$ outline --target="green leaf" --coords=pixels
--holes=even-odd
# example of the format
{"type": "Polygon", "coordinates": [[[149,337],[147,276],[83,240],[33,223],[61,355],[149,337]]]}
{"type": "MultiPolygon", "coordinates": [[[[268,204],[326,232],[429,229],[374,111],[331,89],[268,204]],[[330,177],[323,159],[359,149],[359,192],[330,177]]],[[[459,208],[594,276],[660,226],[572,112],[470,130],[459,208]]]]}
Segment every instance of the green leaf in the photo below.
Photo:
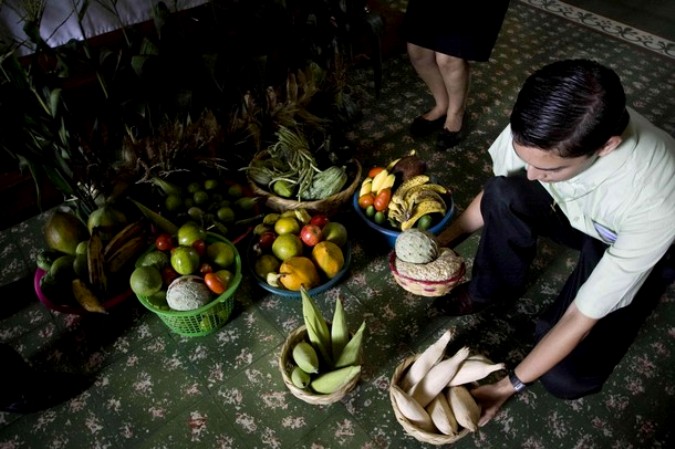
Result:
{"type": "Polygon", "coordinates": [[[56,117],[57,115],[61,98],[61,94],[62,90],[59,88],[55,88],[57,89],[52,90],[49,97],[49,102],[50,112],[52,117],[56,117]]]}

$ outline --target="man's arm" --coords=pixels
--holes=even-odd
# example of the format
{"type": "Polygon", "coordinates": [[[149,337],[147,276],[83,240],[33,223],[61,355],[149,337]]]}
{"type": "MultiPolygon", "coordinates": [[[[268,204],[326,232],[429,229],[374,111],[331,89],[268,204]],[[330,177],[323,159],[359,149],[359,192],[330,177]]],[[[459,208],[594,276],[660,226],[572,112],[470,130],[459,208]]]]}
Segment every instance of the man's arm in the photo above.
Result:
{"type": "Polygon", "coordinates": [[[459,239],[472,233],[481,228],[484,223],[480,209],[480,204],[483,194],[482,190],[472,201],[467,208],[457,219],[453,220],[449,226],[440,233],[437,237],[440,246],[454,246],[459,239]]]}
{"type": "MultiPolygon", "coordinates": [[[[563,316],[539,342],[515,369],[516,375],[525,383],[530,383],[535,381],[571,353],[586,336],[598,320],[586,316],[579,311],[573,302],[563,316]]],[[[515,392],[507,376],[499,381],[475,389],[471,391],[482,407],[482,414],[479,425],[484,426],[494,417],[500,408],[515,392]]]]}

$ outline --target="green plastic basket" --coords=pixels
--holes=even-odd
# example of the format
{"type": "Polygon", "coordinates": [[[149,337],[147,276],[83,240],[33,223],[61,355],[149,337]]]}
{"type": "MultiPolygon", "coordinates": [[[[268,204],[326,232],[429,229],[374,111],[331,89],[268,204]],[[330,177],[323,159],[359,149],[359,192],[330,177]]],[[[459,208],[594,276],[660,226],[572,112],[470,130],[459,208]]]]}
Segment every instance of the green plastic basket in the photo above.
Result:
{"type": "Polygon", "coordinates": [[[234,251],[235,257],[233,277],[227,290],[207,304],[197,309],[186,311],[163,310],[153,305],[147,297],[136,295],[142,305],[155,314],[175,333],[185,336],[202,336],[210,334],[222,327],[228,321],[234,306],[234,294],[242,279],[242,265],[240,256],[235,245],[227,239],[217,234],[207,233],[207,243],[218,241],[224,242],[231,246],[234,251]]]}

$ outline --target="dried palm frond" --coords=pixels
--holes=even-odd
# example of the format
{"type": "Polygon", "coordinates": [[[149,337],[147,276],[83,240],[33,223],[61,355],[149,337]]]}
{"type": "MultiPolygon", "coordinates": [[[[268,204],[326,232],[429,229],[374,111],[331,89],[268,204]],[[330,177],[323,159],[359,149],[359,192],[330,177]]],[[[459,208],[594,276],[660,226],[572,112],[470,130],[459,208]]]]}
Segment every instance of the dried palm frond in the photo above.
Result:
{"type": "Polygon", "coordinates": [[[220,161],[209,149],[209,145],[220,135],[221,129],[215,116],[212,112],[207,110],[194,122],[189,116],[184,122],[180,120],[167,121],[160,126],[155,133],[140,139],[134,137],[132,133],[128,132],[123,141],[123,153],[126,166],[140,172],[140,183],[154,177],[165,177],[171,173],[189,170],[201,158],[203,163],[211,160],[214,164],[218,165],[220,161]]]}

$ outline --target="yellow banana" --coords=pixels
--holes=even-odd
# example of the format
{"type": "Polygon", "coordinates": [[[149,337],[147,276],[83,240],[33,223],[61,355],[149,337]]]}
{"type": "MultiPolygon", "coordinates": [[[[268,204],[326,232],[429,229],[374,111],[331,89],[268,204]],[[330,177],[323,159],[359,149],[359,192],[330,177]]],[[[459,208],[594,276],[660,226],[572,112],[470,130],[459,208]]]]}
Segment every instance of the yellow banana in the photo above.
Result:
{"type": "Polygon", "coordinates": [[[398,198],[402,200],[405,196],[408,190],[409,190],[416,186],[422,185],[428,182],[430,178],[426,175],[417,175],[403,182],[396,190],[392,196],[392,198],[398,198]]]}
{"type": "Polygon", "coordinates": [[[408,219],[401,224],[401,230],[404,231],[409,229],[413,227],[419,218],[427,214],[435,213],[439,213],[443,215],[446,213],[446,208],[445,204],[435,200],[430,199],[424,201],[418,205],[415,206],[413,215],[408,219]]]}
{"type": "Polygon", "coordinates": [[[441,194],[445,194],[448,190],[446,188],[438,184],[426,183],[421,185],[415,186],[407,191],[404,196],[404,200],[407,201],[415,202],[420,195],[435,194],[438,198],[442,199],[441,194]]]}
{"type": "Polygon", "coordinates": [[[85,282],[78,278],[72,280],[72,293],[77,302],[87,311],[106,314],[108,313],[94,293],[86,284],[85,282]]]}
{"type": "Polygon", "coordinates": [[[370,194],[372,190],[372,185],[373,179],[369,177],[365,179],[364,180],[361,185],[359,194],[359,198],[364,195],[370,194]]]}
{"type": "Polygon", "coordinates": [[[144,234],[140,234],[131,238],[114,252],[105,256],[105,265],[109,273],[116,273],[119,271],[131,261],[136,259],[146,247],[146,240],[144,234]]]}
{"type": "Polygon", "coordinates": [[[389,174],[387,170],[383,169],[373,178],[372,183],[371,190],[375,193],[379,192],[379,191],[381,187],[384,183],[386,179],[389,174]]]}
{"type": "Polygon", "coordinates": [[[389,173],[382,183],[379,187],[379,188],[376,192],[376,194],[387,188],[392,188],[396,180],[395,174],[391,173],[389,173]]]}

